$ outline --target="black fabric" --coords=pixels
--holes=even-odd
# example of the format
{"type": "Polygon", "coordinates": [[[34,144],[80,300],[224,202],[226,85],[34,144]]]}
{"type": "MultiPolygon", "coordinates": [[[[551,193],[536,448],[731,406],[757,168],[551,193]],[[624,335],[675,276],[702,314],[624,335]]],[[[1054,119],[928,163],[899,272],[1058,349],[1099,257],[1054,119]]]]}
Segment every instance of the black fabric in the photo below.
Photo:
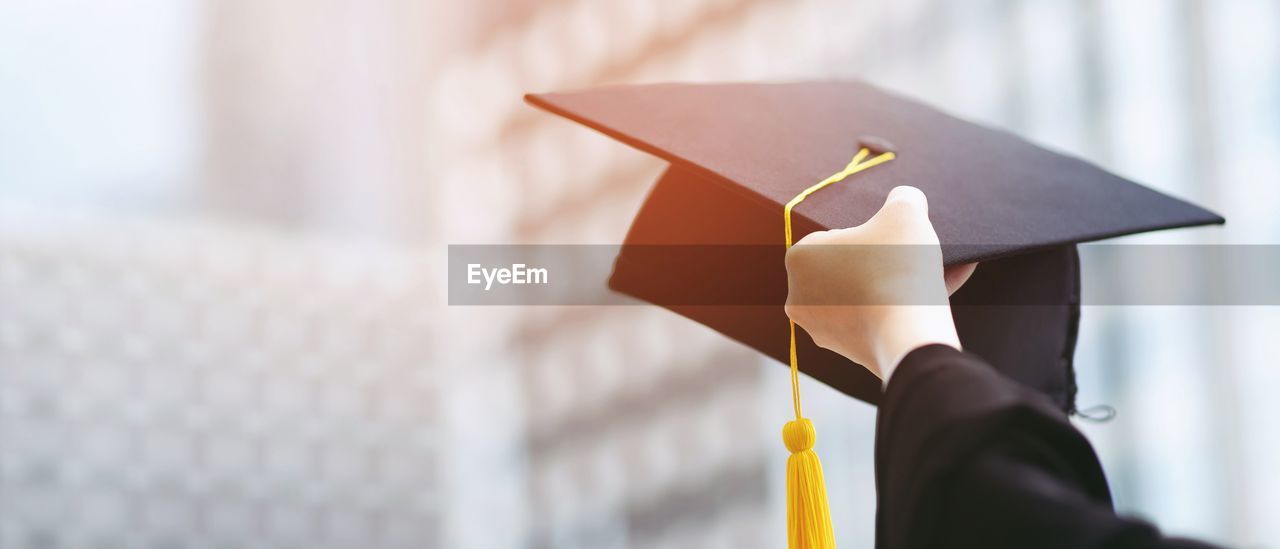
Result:
{"type": "Polygon", "coordinates": [[[909,352],[891,378],[879,410],[876,445],[877,520],[876,547],[884,548],[967,547],[1208,547],[1198,542],[1163,537],[1152,525],[1115,515],[1105,476],[1089,442],[1068,422],[1065,415],[1050,399],[1002,376],[977,356],[936,344],[909,352]]]}
{"type": "Polygon", "coordinates": [[[953,317],[963,347],[980,356],[1007,377],[1047,395],[1059,409],[1070,414],[1075,411],[1076,384],[1074,366],[1074,354],[1080,318],[1080,276],[1078,252],[1075,246],[1062,246],[979,264],[973,276],[951,299],[953,317]]]}

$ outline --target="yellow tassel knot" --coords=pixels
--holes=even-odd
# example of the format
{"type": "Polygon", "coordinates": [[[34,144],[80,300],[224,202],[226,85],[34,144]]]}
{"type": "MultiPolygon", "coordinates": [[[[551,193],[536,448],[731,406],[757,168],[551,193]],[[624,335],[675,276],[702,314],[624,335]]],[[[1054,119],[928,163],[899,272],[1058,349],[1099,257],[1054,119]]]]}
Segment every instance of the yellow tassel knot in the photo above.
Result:
{"type": "Polygon", "coordinates": [[[816,440],[816,432],[810,420],[806,419],[802,419],[788,422],[784,425],[783,432],[783,439],[786,446],[791,453],[797,453],[812,449],[816,440]]]}

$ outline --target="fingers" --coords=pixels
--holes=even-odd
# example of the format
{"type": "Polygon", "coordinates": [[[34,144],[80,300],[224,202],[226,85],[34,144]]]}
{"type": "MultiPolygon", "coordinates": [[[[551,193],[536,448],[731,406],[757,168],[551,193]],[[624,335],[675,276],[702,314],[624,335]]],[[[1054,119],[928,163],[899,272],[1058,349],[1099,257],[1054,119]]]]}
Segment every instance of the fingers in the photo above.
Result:
{"type": "Polygon", "coordinates": [[[952,295],[963,286],[976,270],[977,263],[969,263],[967,264],[955,265],[944,268],[944,280],[948,295],[952,295]]]}

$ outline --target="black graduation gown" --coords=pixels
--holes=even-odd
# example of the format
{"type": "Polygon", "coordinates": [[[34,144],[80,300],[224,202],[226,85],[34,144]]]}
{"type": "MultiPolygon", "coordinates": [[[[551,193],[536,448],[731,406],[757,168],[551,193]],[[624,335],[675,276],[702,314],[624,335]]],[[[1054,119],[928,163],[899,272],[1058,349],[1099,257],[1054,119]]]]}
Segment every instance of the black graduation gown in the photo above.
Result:
{"type": "Polygon", "coordinates": [[[1046,397],[999,374],[978,357],[943,345],[931,345],[909,352],[891,378],[879,410],[876,446],[876,477],[878,497],[876,544],[878,548],[964,547],[1208,547],[1198,542],[1166,538],[1150,524],[1116,516],[1103,470],[1089,442],[1068,421],[1066,415],[1046,397]]]}

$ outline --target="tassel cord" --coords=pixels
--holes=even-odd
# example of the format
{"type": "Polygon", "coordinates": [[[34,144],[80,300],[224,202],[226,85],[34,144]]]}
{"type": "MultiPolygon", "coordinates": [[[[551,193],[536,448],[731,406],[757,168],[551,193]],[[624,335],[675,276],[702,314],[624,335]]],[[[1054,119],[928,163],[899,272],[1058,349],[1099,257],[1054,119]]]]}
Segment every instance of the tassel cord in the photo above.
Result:
{"type": "MultiPolygon", "coordinates": [[[[845,168],[801,192],[783,207],[786,250],[793,246],[792,213],[794,208],[814,193],[834,183],[840,182],[849,176],[895,159],[896,155],[892,152],[885,152],[868,159],[871,151],[864,147],[859,150],[845,168]]],[[[799,372],[794,321],[788,320],[790,333],[789,340],[789,360],[791,379],[793,407],[797,421],[803,419],[799,387],[799,372]]]]}
{"type": "MultiPolygon", "coordinates": [[[[784,443],[791,453],[787,462],[787,496],[788,544],[791,549],[835,549],[835,541],[820,461],[813,448],[816,438],[816,432],[810,420],[803,417],[800,398],[798,361],[795,323],[789,320],[789,361],[793,406],[796,419],[785,424],[783,430],[784,443]]],[[[813,193],[829,185],[840,181],[851,175],[894,159],[894,152],[885,152],[868,159],[872,151],[863,147],[843,170],[804,190],[784,206],[785,241],[787,250],[793,245],[792,212],[795,207],[813,193]]]]}

